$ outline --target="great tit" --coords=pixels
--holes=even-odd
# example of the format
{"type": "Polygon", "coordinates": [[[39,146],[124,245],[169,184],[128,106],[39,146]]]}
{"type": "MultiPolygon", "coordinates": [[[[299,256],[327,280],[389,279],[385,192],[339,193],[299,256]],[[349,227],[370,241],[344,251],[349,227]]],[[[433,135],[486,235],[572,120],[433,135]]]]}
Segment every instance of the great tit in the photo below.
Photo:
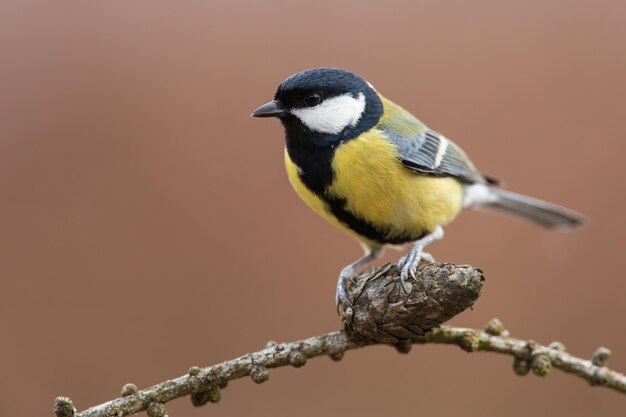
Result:
{"type": "Polygon", "coordinates": [[[406,110],[379,94],[371,84],[357,74],[334,68],[318,68],[304,71],[291,76],[280,84],[273,100],[255,110],[252,117],[277,117],[282,123],[286,135],[285,162],[288,177],[297,194],[316,212],[354,238],[364,247],[365,255],[341,270],[337,284],[336,305],[350,306],[347,290],[348,282],[354,279],[359,268],[381,256],[385,247],[411,243],[409,250],[399,261],[402,284],[414,274],[421,259],[433,260],[423,247],[443,237],[443,229],[462,209],[472,207],[492,209],[519,216],[546,228],[569,228],[582,224],[583,217],[573,211],[536,199],[498,188],[497,181],[480,173],[460,147],[443,135],[432,130],[406,110]]]}

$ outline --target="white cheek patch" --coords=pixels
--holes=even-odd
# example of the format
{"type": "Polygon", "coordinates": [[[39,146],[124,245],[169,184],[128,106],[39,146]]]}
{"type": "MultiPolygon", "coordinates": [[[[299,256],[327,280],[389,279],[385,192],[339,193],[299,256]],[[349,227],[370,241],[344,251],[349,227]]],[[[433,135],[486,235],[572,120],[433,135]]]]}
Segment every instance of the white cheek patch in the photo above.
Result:
{"type": "Polygon", "coordinates": [[[291,113],[297,117],[310,129],[322,133],[337,134],[347,127],[356,125],[361,117],[366,105],[365,95],[362,92],[355,98],[350,94],[346,94],[339,96],[330,98],[324,101],[318,106],[306,108],[292,109],[291,113]]]}

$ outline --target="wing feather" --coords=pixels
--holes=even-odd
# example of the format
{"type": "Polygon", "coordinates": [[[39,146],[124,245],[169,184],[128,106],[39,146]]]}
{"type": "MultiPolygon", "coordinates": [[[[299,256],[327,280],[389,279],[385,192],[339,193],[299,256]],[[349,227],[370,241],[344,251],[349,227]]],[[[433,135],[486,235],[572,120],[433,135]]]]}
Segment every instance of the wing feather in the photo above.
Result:
{"type": "Polygon", "coordinates": [[[467,155],[453,142],[437,132],[430,130],[416,118],[407,111],[388,100],[384,99],[385,114],[377,128],[397,147],[399,158],[406,167],[418,173],[442,177],[449,176],[455,177],[464,182],[471,183],[490,183],[495,181],[483,176],[475,167],[467,155]]]}

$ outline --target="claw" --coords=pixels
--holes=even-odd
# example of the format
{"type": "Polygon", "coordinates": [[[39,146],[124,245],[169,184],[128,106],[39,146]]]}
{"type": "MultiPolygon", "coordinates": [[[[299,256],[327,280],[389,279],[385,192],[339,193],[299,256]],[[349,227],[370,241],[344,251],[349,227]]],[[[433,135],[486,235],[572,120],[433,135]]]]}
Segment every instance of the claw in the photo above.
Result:
{"type": "Polygon", "coordinates": [[[406,254],[405,256],[400,257],[397,263],[397,266],[399,270],[402,270],[405,264],[407,258],[406,254]]]}
{"type": "Polygon", "coordinates": [[[352,304],[349,300],[346,289],[345,288],[339,289],[338,287],[336,295],[336,309],[338,314],[340,314],[340,307],[343,306],[344,310],[348,308],[353,308],[352,304]]]}
{"type": "Polygon", "coordinates": [[[402,265],[400,277],[401,275],[401,280],[403,283],[408,280],[409,276],[410,273],[411,275],[411,270],[415,261],[415,252],[411,249],[404,258],[403,267],[402,265]]]}
{"type": "MultiPolygon", "coordinates": [[[[407,282],[409,278],[409,276],[413,278],[414,282],[416,280],[415,267],[407,263],[403,268],[400,275],[400,282],[402,289],[405,293],[405,294],[409,294],[411,290],[411,284],[407,282]]],[[[419,257],[417,261],[419,263],[419,257]]]]}
{"type": "Polygon", "coordinates": [[[403,290],[408,294],[407,289],[404,284],[411,276],[416,281],[416,270],[419,264],[422,259],[432,262],[433,260],[431,255],[422,251],[422,246],[412,246],[409,251],[405,257],[403,257],[403,264],[400,276],[403,290]]]}
{"type": "Polygon", "coordinates": [[[402,269],[400,275],[400,277],[403,284],[408,278],[408,272],[407,265],[405,265],[402,269]]]}
{"type": "Polygon", "coordinates": [[[338,315],[340,312],[340,306],[343,305],[344,309],[349,307],[353,307],[349,299],[347,292],[347,282],[349,281],[355,283],[355,273],[354,268],[348,266],[341,271],[337,284],[336,295],[336,307],[338,315]]]}
{"type": "Polygon", "coordinates": [[[356,283],[357,270],[369,262],[381,256],[383,252],[382,247],[373,247],[362,257],[351,264],[342,269],[337,283],[336,296],[335,298],[337,311],[340,315],[340,306],[343,305],[345,309],[353,307],[349,299],[347,291],[347,283],[349,280],[352,284],[356,283]]]}
{"type": "Polygon", "coordinates": [[[339,291],[337,291],[336,296],[336,308],[337,314],[341,315],[341,311],[340,309],[342,305],[344,308],[344,310],[353,306],[351,304],[347,298],[341,298],[346,296],[344,295],[340,295],[339,291]]]}
{"type": "Polygon", "coordinates": [[[439,226],[430,234],[414,242],[409,249],[406,255],[400,258],[398,262],[398,267],[401,271],[400,276],[403,290],[408,293],[404,285],[410,275],[415,281],[416,277],[416,270],[419,264],[422,259],[431,263],[435,261],[432,255],[423,251],[424,247],[434,241],[442,238],[444,233],[443,228],[439,226]]]}

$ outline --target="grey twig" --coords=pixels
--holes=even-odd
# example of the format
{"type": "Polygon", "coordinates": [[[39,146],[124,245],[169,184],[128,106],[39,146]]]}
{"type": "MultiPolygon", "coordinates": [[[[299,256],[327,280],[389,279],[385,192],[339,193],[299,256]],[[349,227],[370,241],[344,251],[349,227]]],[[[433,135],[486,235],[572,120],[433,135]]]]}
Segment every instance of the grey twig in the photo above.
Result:
{"type": "Polygon", "coordinates": [[[567,353],[562,343],[556,342],[543,346],[532,341],[512,338],[497,319],[492,320],[483,330],[443,326],[437,326],[473,304],[480,294],[483,280],[481,271],[473,267],[447,264],[428,264],[420,268],[407,293],[398,282],[398,270],[391,264],[363,273],[350,290],[353,306],[342,315],[343,330],[291,343],[270,343],[260,351],[204,368],[192,367],[186,375],[140,390],[133,384],[124,384],[121,397],[78,413],[68,397],[57,397],[54,410],[58,417],[120,417],[144,411],[150,416],[167,417],[163,404],[177,398],[189,395],[193,404],[197,406],[219,401],[222,391],[231,380],[248,376],[258,384],[269,379],[269,369],[284,366],[302,367],[308,359],[320,356],[328,356],[334,360],[340,360],[346,351],[380,343],[394,345],[399,352],[407,353],[413,344],[454,344],[469,352],[488,351],[511,355],[514,359],[513,369],[519,376],[531,372],[544,377],[553,367],[585,379],[592,385],[604,386],[626,394],[626,376],[604,367],[609,355],[608,349],[599,348],[592,360],[585,360],[567,353]]]}

